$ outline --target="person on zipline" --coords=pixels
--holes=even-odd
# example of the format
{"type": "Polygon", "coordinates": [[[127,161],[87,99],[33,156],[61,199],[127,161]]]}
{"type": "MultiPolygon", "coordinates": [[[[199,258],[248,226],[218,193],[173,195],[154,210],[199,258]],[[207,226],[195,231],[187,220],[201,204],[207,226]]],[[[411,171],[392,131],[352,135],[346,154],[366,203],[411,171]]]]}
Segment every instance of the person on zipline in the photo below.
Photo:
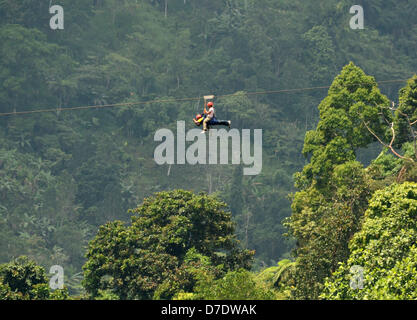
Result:
{"type": "Polygon", "coordinates": [[[213,104],[213,102],[207,102],[208,112],[205,105],[204,110],[204,116],[198,115],[197,114],[196,119],[193,119],[194,123],[199,126],[202,121],[203,125],[203,129],[202,133],[204,133],[208,130],[208,126],[221,125],[228,126],[230,129],[231,123],[231,121],[219,120],[218,121],[215,115],[215,110],[213,104]]]}

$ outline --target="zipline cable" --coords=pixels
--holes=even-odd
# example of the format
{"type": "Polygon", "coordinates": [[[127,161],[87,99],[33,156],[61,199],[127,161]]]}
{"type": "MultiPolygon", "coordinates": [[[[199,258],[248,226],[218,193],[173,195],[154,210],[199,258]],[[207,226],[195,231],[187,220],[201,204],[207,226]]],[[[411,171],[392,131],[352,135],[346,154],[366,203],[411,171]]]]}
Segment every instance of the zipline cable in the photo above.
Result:
{"type": "MultiPolygon", "coordinates": [[[[144,101],[111,104],[97,105],[82,106],[76,107],[63,107],[54,108],[33,110],[19,111],[0,113],[0,117],[3,116],[20,115],[40,113],[63,111],[72,111],[79,110],[108,108],[123,107],[156,103],[169,103],[200,100],[200,97],[192,97],[188,98],[167,99],[144,101]]],[[[269,91],[247,92],[241,93],[241,95],[262,95],[283,93],[298,92],[315,90],[322,89],[327,89],[331,86],[318,86],[316,87],[310,87],[290,89],[275,90],[269,91]]],[[[376,81],[380,84],[386,83],[405,82],[410,79],[398,79],[396,80],[390,80],[376,81]]],[[[239,95],[239,93],[229,94],[217,95],[216,98],[226,97],[239,95]]]]}

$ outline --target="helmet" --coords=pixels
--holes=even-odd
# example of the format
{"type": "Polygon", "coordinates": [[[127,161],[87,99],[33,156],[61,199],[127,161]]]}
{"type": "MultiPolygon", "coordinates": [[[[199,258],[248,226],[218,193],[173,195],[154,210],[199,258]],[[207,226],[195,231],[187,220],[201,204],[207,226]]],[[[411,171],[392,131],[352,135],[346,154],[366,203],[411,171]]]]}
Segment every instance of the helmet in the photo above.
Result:
{"type": "Polygon", "coordinates": [[[202,116],[201,114],[197,114],[196,117],[197,120],[203,117],[202,116]]]}
{"type": "Polygon", "coordinates": [[[213,102],[208,102],[207,105],[207,107],[212,107],[213,106],[213,102]]]}

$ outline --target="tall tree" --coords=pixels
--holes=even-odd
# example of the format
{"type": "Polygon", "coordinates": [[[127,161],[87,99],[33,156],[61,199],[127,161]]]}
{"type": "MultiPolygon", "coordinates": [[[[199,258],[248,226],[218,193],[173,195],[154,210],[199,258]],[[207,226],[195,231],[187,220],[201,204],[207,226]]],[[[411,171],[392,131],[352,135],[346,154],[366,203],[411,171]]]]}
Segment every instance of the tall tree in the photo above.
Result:
{"type": "Polygon", "coordinates": [[[391,117],[387,108],[389,100],[380,93],[374,79],[368,76],[358,67],[350,62],[335,79],[330,88],[328,96],[319,104],[320,120],[316,129],[306,133],[303,152],[310,160],[300,173],[296,173],[296,186],[301,190],[294,194],[292,206],[293,213],[288,222],[290,233],[297,239],[296,256],[296,270],[297,286],[295,292],[296,298],[317,298],[321,291],[324,279],[334,271],[339,263],[347,259],[349,252],[347,245],[349,239],[358,230],[360,218],[366,208],[369,195],[366,175],[361,164],[355,160],[355,154],[358,148],[366,146],[375,139],[367,129],[365,123],[375,131],[384,134],[385,130],[381,113],[387,118],[391,117]]]}

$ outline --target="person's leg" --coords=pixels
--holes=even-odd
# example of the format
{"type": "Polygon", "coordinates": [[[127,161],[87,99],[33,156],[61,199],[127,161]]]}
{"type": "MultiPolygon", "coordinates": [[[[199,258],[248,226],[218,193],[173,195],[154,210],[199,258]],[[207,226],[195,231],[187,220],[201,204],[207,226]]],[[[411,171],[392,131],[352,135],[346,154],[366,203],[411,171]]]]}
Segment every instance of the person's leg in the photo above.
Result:
{"type": "Polygon", "coordinates": [[[204,120],[203,123],[203,130],[206,131],[207,131],[207,127],[209,121],[210,123],[210,120],[212,120],[211,118],[207,116],[204,120]]]}
{"type": "Polygon", "coordinates": [[[218,120],[218,125],[230,126],[229,125],[229,121],[223,120],[218,120]]]}
{"type": "Polygon", "coordinates": [[[213,126],[217,125],[218,121],[218,120],[214,117],[209,120],[211,121],[208,121],[208,125],[213,126]]]}
{"type": "Polygon", "coordinates": [[[222,125],[230,127],[230,121],[222,120],[218,120],[215,118],[214,118],[207,124],[215,126],[216,125],[222,125]]]}

